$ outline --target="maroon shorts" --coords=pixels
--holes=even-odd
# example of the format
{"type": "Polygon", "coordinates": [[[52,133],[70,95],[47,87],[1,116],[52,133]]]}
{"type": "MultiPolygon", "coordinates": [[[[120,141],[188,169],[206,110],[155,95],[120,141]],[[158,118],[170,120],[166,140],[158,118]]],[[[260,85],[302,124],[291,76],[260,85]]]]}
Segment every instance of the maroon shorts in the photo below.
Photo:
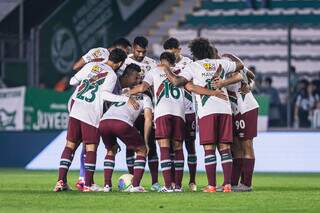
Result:
{"type": "Polygon", "coordinates": [[[144,145],[144,141],[142,137],[136,128],[131,126],[125,122],[120,120],[112,119],[106,119],[102,121],[101,120],[99,127],[99,131],[101,135],[106,148],[107,149],[111,149],[116,143],[117,145],[117,138],[118,138],[130,149],[134,149],[136,148],[144,145]]]}
{"type": "Polygon", "coordinates": [[[255,137],[257,136],[257,128],[258,112],[258,108],[251,110],[243,114],[240,114],[240,113],[234,116],[233,126],[234,130],[234,136],[245,140],[251,140],[255,137]]]}
{"type": "Polygon", "coordinates": [[[189,113],[191,114],[186,114],[185,117],[186,121],[185,130],[186,130],[185,135],[185,140],[188,141],[194,141],[196,137],[196,117],[195,113],[189,113]]]}
{"type": "Polygon", "coordinates": [[[70,116],[69,118],[67,134],[67,140],[73,142],[77,143],[82,142],[86,144],[98,144],[99,142],[100,137],[99,133],[98,128],[95,127],[70,116]]]}
{"type": "Polygon", "coordinates": [[[183,119],[181,117],[172,115],[163,115],[165,116],[158,117],[155,121],[155,135],[156,139],[170,139],[182,142],[185,138],[185,123],[183,119]]]}
{"type": "Polygon", "coordinates": [[[200,144],[203,145],[209,144],[226,143],[232,143],[233,139],[232,124],[232,116],[228,114],[213,114],[205,116],[200,119],[199,120],[199,126],[200,144]]]}

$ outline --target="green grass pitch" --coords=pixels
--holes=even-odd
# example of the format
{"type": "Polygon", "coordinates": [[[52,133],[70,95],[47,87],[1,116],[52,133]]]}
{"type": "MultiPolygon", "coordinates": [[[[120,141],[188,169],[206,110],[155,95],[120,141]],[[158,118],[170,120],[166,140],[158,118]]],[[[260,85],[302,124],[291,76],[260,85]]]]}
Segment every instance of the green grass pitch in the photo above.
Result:
{"type": "MultiPolygon", "coordinates": [[[[124,213],[145,212],[180,212],[184,213],[191,212],[296,212],[320,212],[320,174],[273,173],[256,173],[254,177],[254,192],[248,193],[202,193],[201,191],[193,193],[189,192],[179,193],[158,193],[154,192],[144,193],[123,193],[119,192],[103,193],[83,193],[76,191],[55,193],[51,191],[55,184],[57,171],[29,171],[13,169],[0,169],[0,212],[88,212],[92,213],[97,212],[120,212],[124,213]]],[[[201,189],[206,183],[206,178],[205,173],[197,173],[197,179],[198,189],[201,189]]],[[[70,172],[69,177],[69,183],[73,186],[77,178],[78,172],[70,172]]],[[[147,172],[143,177],[142,185],[149,189],[150,176],[147,172]]],[[[101,171],[96,172],[95,181],[102,186],[103,180],[103,175],[101,171]]],[[[117,185],[117,178],[124,173],[115,172],[113,178],[113,184],[117,185]]],[[[188,177],[187,172],[184,177],[184,188],[187,189],[188,177]]],[[[218,174],[218,183],[222,182],[222,174],[218,174]]]]}

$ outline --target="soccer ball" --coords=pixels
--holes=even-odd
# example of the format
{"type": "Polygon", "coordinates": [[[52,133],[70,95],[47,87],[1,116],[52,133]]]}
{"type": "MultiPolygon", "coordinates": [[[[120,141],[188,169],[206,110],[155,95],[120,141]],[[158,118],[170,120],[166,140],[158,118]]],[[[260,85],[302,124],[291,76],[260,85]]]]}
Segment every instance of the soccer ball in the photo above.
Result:
{"type": "Polygon", "coordinates": [[[132,184],[133,175],[129,174],[123,174],[125,175],[120,176],[118,180],[118,187],[119,191],[126,191],[132,184]]]}

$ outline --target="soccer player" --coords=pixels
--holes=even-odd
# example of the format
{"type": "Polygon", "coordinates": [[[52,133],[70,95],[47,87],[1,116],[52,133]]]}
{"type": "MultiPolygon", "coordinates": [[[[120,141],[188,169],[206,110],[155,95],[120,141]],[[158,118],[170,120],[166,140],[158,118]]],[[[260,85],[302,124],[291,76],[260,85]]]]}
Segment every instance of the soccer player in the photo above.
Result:
{"type": "MultiPolygon", "coordinates": [[[[156,61],[146,56],[147,52],[148,42],[147,38],[141,36],[137,36],[133,42],[132,54],[129,54],[124,64],[121,69],[123,69],[129,64],[133,63],[140,66],[141,70],[140,75],[142,80],[146,73],[147,73],[152,69],[156,67],[156,61]]],[[[152,180],[151,189],[153,191],[158,191],[161,187],[158,181],[158,170],[159,164],[158,157],[155,140],[154,131],[153,127],[148,141],[149,143],[148,164],[151,176],[151,182],[152,180]]],[[[134,159],[134,151],[127,148],[126,153],[126,160],[129,173],[133,174],[134,159]]],[[[137,119],[134,125],[140,132],[142,135],[144,131],[144,117],[142,113],[137,119]]]]}
{"type": "MultiPolygon", "coordinates": [[[[197,162],[197,158],[195,150],[195,146],[196,124],[196,117],[194,107],[193,98],[193,94],[189,91],[185,89],[184,94],[185,94],[184,99],[186,129],[185,142],[185,146],[187,150],[188,154],[187,162],[188,162],[189,173],[190,177],[189,182],[189,191],[197,191],[196,181],[195,181],[197,162]]],[[[164,50],[170,52],[174,53],[176,60],[174,68],[174,73],[180,73],[184,69],[186,65],[192,62],[191,59],[182,55],[181,54],[180,42],[175,38],[170,38],[164,42],[163,46],[164,50]]]]}
{"type": "MultiPolygon", "coordinates": [[[[182,88],[176,87],[168,81],[167,76],[164,70],[168,69],[170,72],[170,67],[173,67],[175,62],[175,57],[173,53],[165,52],[160,55],[160,65],[147,73],[142,83],[129,91],[129,94],[134,94],[145,91],[154,85],[155,107],[154,113],[155,127],[155,135],[160,147],[161,167],[164,179],[165,185],[161,188],[160,192],[174,192],[172,191],[181,192],[182,190],[182,182],[184,163],[184,157],[182,148],[183,144],[185,130],[184,123],[185,118],[184,111],[184,89],[182,88]],[[174,163],[175,169],[175,189],[172,188],[172,179],[170,171],[171,169],[171,163],[169,151],[170,146],[170,142],[172,142],[174,147],[175,157],[174,163]]],[[[218,91],[209,90],[189,84],[188,89],[192,91],[200,90],[208,95],[217,95],[222,94],[218,91]]]]}
{"type": "MultiPolygon", "coordinates": [[[[253,146],[253,140],[257,135],[257,126],[258,112],[259,106],[256,100],[251,91],[250,84],[242,81],[238,83],[231,85],[227,87],[228,93],[233,107],[232,108],[234,116],[233,124],[234,139],[234,143],[232,144],[233,162],[232,176],[231,183],[234,191],[239,191],[243,192],[252,191],[252,180],[254,168],[255,158],[253,146]],[[241,175],[241,181],[239,181],[241,175]]],[[[254,76],[253,74],[249,69],[245,67],[243,73],[247,75],[249,82],[253,80],[254,76]]],[[[222,55],[228,58],[237,57],[229,54],[222,55]]]]}
{"type": "Polygon", "coordinates": [[[117,80],[116,72],[123,63],[126,57],[126,53],[122,50],[117,48],[111,51],[109,58],[105,63],[97,62],[90,63],[84,66],[75,76],[71,78],[70,83],[72,86],[78,85],[76,89],[77,93],[70,110],[67,137],[67,142],[61,156],[59,171],[59,176],[54,191],[62,191],[70,189],[67,183],[67,173],[71,164],[73,157],[75,151],[82,141],[85,145],[86,150],[85,167],[85,184],[84,191],[97,191],[98,189],[92,186],[93,175],[95,170],[96,156],[96,152],[99,141],[98,125],[103,111],[103,101],[122,101],[127,102],[137,109],[138,105],[134,99],[123,96],[112,94],[117,80]]]}
{"type": "Polygon", "coordinates": [[[99,47],[91,49],[76,62],[73,66],[73,70],[77,71],[81,68],[86,64],[90,62],[96,62],[106,60],[108,59],[111,49],[112,50],[115,48],[119,48],[125,51],[127,55],[128,54],[129,54],[131,46],[130,42],[127,39],[123,38],[117,38],[112,44],[110,48],[107,48],[99,47]]]}
{"type": "MultiPolygon", "coordinates": [[[[230,145],[232,142],[232,123],[231,108],[229,100],[224,100],[217,97],[197,94],[196,97],[198,109],[199,122],[200,144],[203,145],[205,154],[205,165],[208,181],[208,186],[204,188],[203,192],[216,192],[216,161],[215,150],[217,146],[221,156],[224,175],[223,192],[231,192],[232,155],[231,154],[230,145]]],[[[234,72],[243,69],[243,64],[239,61],[231,62],[227,60],[218,59],[213,47],[212,47],[207,39],[197,38],[190,43],[189,47],[194,58],[194,62],[187,64],[179,76],[175,75],[167,70],[166,73],[169,80],[171,82],[176,86],[181,86],[192,80],[195,85],[212,89],[221,88],[225,95],[227,95],[227,91],[223,87],[243,80],[241,74],[236,74],[231,78],[225,79],[225,75],[230,72],[234,72]],[[224,80],[219,80],[215,81],[215,79],[219,77],[224,80]]]]}
{"type": "MultiPolygon", "coordinates": [[[[136,155],[134,165],[133,180],[132,187],[127,190],[130,192],[145,192],[144,188],[140,184],[144,171],[148,146],[148,142],[152,126],[152,103],[151,98],[144,94],[140,94],[135,97],[139,105],[139,110],[134,110],[124,102],[113,103],[103,116],[100,123],[99,128],[103,141],[107,150],[104,163],[104,171],[105,183],[104,192],[109,192],[112,188],[112,175],[115,163],[115,156],[118,148],[117,139],[118,137],[129,148],[135,151],[136,155]],[[144,118],[144,140],[137,129],[133,125],[135,121],[143,110],[144,118]]],[[[131,87],[141,80],[139,74],[140,70],[140,66],[133,64],[129,64],[120,78],[121,87],[131,87]]]]}
{"type": "MultiPolygon", "coordinates": [[[[110,53],[109,51],[113,50],[115,48],[119,48],[123,50],[128,54],[129,54],[131,46],[130,42],[127,39],[123,38],[117,38],[112,44],[110,48],[104,48],[100,47],[91,49],[74,64],[73,68],[75,71],[79,71],[85,64],[92,62],[97,62],[101,61],[108,60],[110,53]]],[[[84,186],[84,173],[85,167],[84,169],[85,153],[85,148],[83,147],[80,157],[80,171],[78,180],[75,185],[78,190],[82,191],[84,186]]],[[[75,98],[76,93],[75,91],[68,102],[68,107],[70,113],[70,108],[72,100],[75,98]]]]}

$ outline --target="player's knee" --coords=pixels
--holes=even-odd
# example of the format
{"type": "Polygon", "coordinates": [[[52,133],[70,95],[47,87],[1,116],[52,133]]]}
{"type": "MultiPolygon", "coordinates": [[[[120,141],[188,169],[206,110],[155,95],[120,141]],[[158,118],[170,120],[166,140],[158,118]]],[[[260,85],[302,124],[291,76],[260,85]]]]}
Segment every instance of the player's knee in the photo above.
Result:
{"type": "Polygon", "coordinates": [[[204,150],[214,150],[215,148],[214,144],[205,144],[207,145],[203,145],[204,150]]]}
{"type": "Polygon", "coordinates": [[[75,150],[77,146],[77,144],[75,142],[67,141],[66,146],[67,147],[73,150],[75,150]]]}
{"type": "Polygon", "coordinates": [[[158,142],[159,146],[162,147],[170,147],[170,143],[168,139],[159,139],[158,142]]]}
{"type": "Polygon", "coordinates": [[[219,146],[219,151],[226,150],[226,149],[230,149],[230,144],[222,143],[220,143],[219,146]]]}
{"type": "Polygon", "coordinates": [[[183,143],[179,141],[173,141],[173,147],[174,151],[183,149],[183,143]]]}
{"type": "Polygon", "coordinates": [[[147,151],[145,146],[140,146],[142,147],[138,147],[136,150],[136,154],[142,156],[144,156],[145,158],[146,154],[147,151]]]}
{"type": "Polygon", "coordinates": [[[86,144],[86,151],[89,152],[96,152],[97,148],[97,145],[95,144],[86,144]]]}

